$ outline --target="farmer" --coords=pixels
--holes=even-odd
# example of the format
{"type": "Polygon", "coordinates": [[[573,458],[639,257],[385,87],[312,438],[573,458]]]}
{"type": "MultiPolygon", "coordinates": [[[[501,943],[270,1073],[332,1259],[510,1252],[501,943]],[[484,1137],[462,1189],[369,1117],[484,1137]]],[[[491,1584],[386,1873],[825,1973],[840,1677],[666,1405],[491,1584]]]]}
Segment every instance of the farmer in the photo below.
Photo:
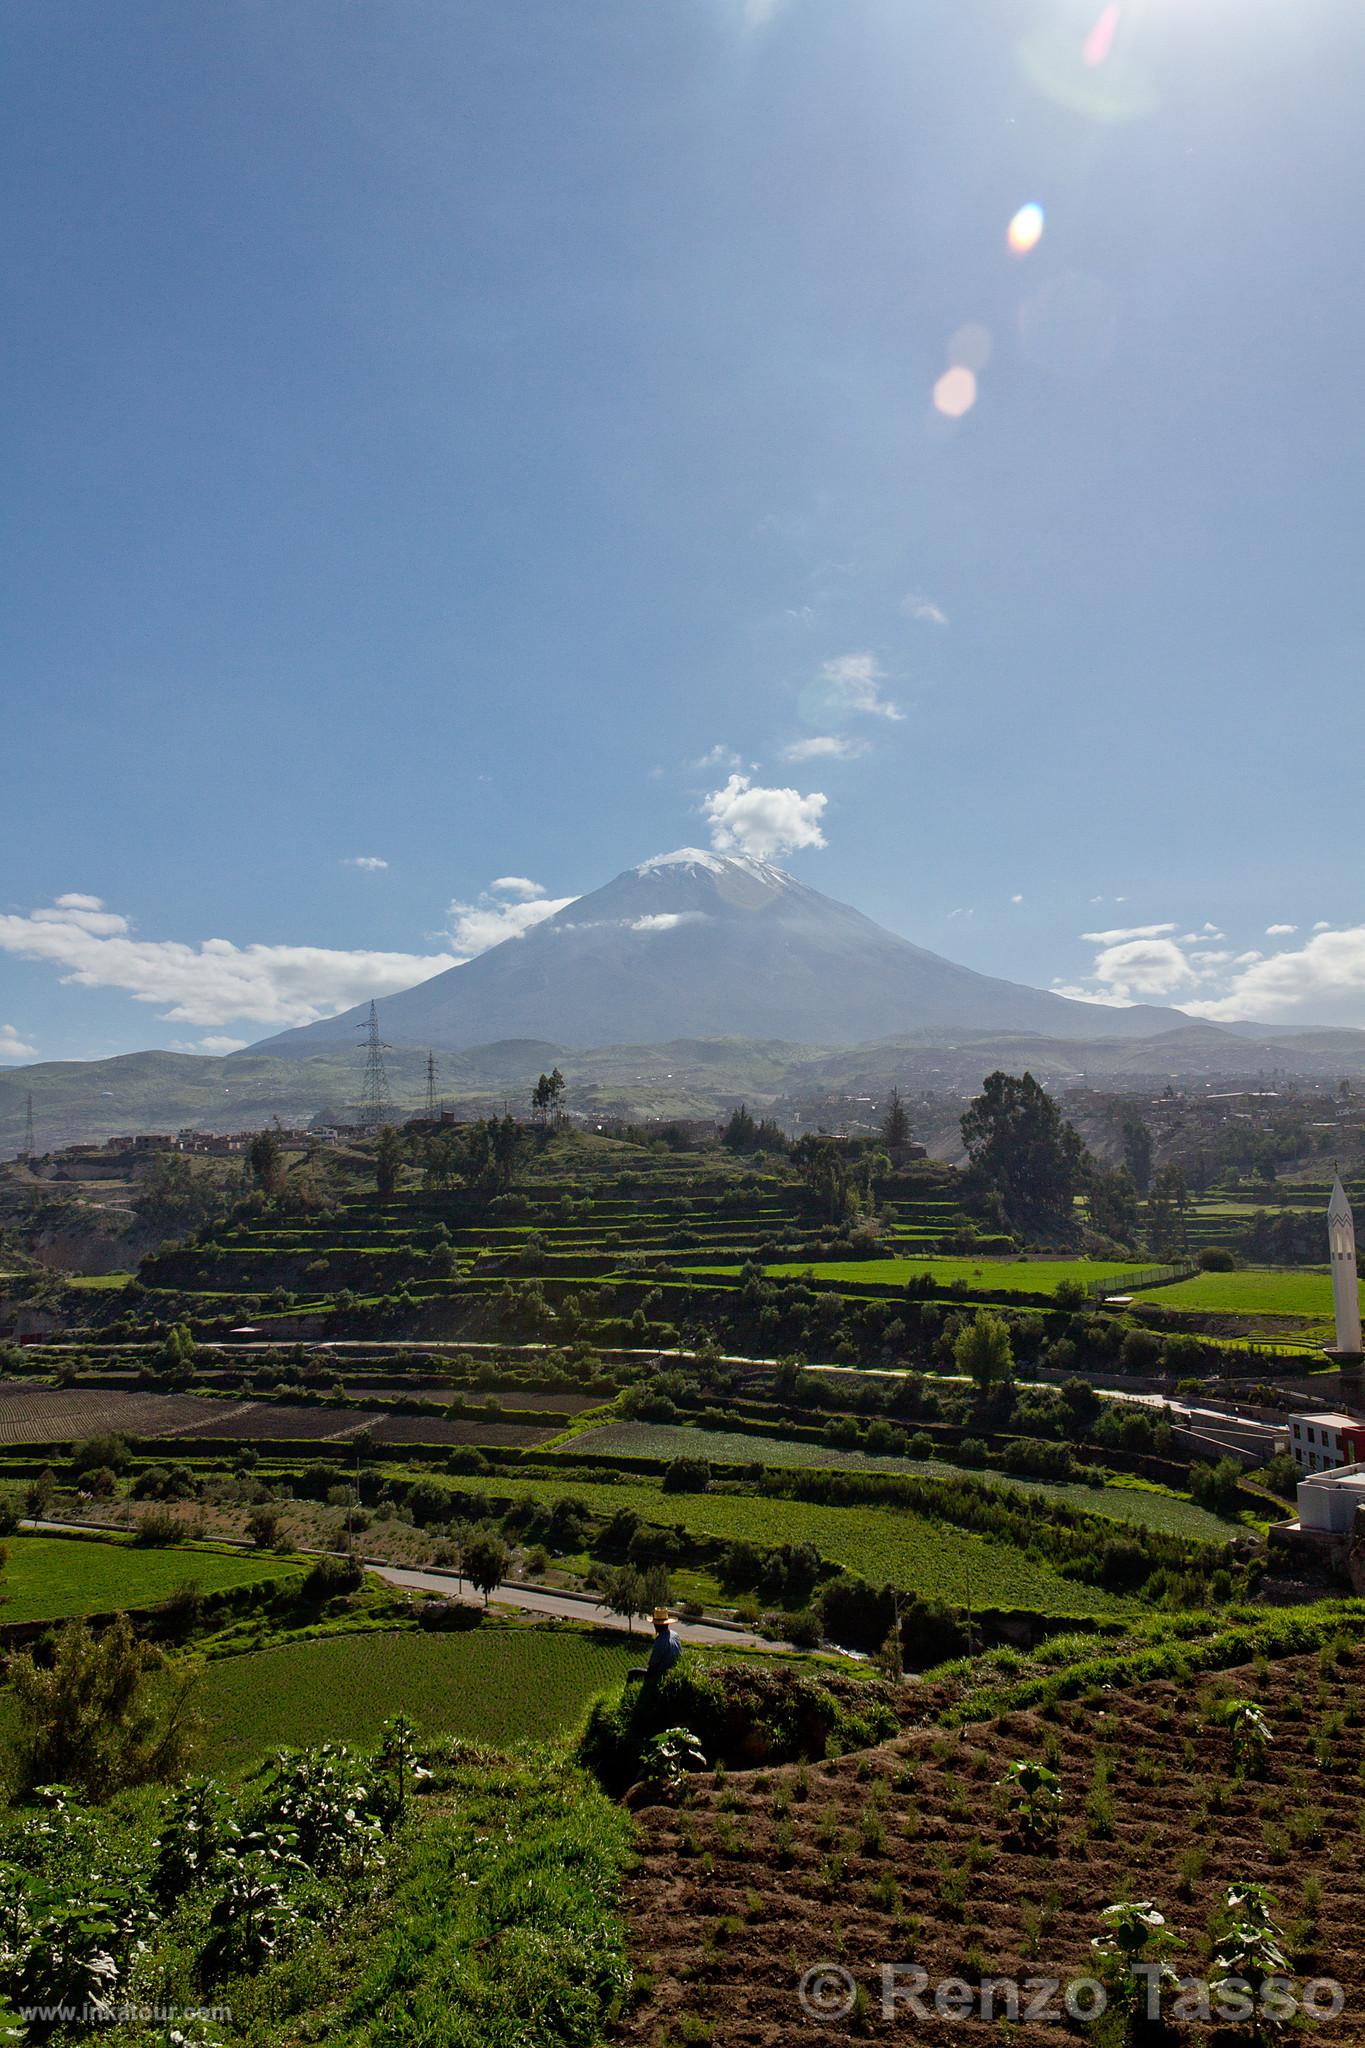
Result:
{"type": "Polygon", "coordinates": [[[646,1683],[656,1683],[676,1665],[682,1656],[683,1648],[681,1641],[671,1624],[671,1618],[664,1607],[654,1608],[652,1618],[655,1631],[655,1641],[646,1667],[632,1667],[627,1674],[628,1680],[640,1680],[646,1683]]]}

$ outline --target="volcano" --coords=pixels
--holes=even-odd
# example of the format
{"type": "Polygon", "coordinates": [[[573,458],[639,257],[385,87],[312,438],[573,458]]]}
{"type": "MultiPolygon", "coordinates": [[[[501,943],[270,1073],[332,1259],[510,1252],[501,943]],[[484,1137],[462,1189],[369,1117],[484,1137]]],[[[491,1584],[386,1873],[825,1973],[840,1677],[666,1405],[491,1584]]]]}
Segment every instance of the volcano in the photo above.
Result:
{"type": "MultiPolygon", "coordinates": [[[[763,860],[685,848],[634,866],[525,932],[378,1004],[382,1035],[391,1046],[459,1049],[517,1038],[573,1048],[666,1042],[682,1038],[742,1037],[830,1047],[925,1033],[1038,1033],[1065,1039],[1148,1036],[1186,1022],[1178,1012],[1145,1005],[1124,1009],[1085,1003],[977,973],[911,943],[763,860]]],[[[289,1058],[355,1042],[368,1004],[263,1041],[251,1050],[289,1058]]]]}

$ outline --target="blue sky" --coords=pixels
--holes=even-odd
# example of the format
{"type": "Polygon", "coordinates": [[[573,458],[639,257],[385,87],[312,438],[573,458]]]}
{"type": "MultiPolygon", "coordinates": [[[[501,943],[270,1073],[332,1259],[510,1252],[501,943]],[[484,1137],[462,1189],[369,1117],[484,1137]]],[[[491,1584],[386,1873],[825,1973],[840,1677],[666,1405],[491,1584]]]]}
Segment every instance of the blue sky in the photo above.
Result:
{"type": "Polygon", "coordinates": [[[4,438],[8,708],[0,914],[0,1058],[91,1057],[153,1045],[220,1049],[406,983],[674,844],[748,844],[926,946],[1013,979],[1291,1021],[1365,1022],[1359,790],[1365,598],[1361,545],[1365,9],[1332,0],[485,0],[12,2],[4,124],[12,409],[4,438]],[[1035,246],[1012,250],[1008,226],[1025,205],[1044,210],[1035,246]]]}

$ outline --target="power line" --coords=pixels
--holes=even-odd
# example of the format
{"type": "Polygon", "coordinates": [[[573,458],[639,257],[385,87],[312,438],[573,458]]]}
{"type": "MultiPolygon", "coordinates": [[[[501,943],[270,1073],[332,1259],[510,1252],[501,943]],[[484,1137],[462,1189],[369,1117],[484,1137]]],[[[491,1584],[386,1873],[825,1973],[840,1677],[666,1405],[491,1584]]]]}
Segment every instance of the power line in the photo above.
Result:
{"type": "Polygon", "coordinates": [[[367,1130],[376,1130],[393,1121],[393,1111],[383,1054],[390,1049],[380,1037],[376,1003],[371,1000],[366,1023],[356,1028],[366,1031],[366,1061],[362,1089],[359,1122],[367,1130]]]}

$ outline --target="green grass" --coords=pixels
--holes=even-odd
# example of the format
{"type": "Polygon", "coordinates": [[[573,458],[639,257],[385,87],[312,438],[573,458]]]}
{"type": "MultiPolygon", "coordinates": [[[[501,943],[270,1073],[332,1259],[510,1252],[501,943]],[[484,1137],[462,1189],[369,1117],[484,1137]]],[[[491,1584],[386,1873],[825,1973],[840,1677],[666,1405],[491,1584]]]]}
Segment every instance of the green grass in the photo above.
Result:
{"type": "Polygon", "coordinates": [[[134,1276],[131,1272],[112,1272],[98,1275],[72,1275],[65,1278],[64,1285],[72,1289],[92,1291],[123,1289],[134,1276]]]}
{"type": "MultiPolygon", "coordinates": [[[[1125,1274],[1146,1270],[1141,1265],[1077,1260],[1023,1260],[926,1256],[922,1257],[810,1262],[793,1261],[764,1265],[765,1276],[776,1278],[814,1277],[818,1281],[880,1287],[890,1291],[904,1287],[911,1280],[929,1274],[941,1288],[960,1281],[972,1292],[993,1295],[1022,1294],[1049,1295],[1064,1281],[1078,1281],[1087,1288],[1102,1279],[1122,1280],[1125,1274]]],[[[693,1274],[738,1277],[740,1266],[696,1264],[685,1254],[676,1254],[673,1263],[693,1274]]]]}
{"type": "Polygon", "coordinates": [[[215,1770],[241,1769],[276,1747],[342,1740],[362,1745],[375,1742],[387,1718],[402,1711],[427,1735],[450,1734],[503,1746],[525,1739],[552,1739],[574,1723],[595,1694],[623,1681],[628,1664],[641,1658],[640,1643],[617,1645],[575,1632],[489,1625],[459,1635],[396,1631],[318,1638],[213,1661],[207,1666],[197,1702],[210,1728],[205,1767],[215,1770]]]}
{"type": "Polygon", "coordinates": [[[1251,1268],[1230,1273],[1204,1273],[1142,1294],[1137,1298],[1160,1303],[1163,1307],[1217,1314],[1302,1316],[1329,1324],[1333,1315],[1331,1274],[1325,1269],[1251,1268]]]}
{"type": "Polygon", "coordinates": [[[715,1466],[739,1466],[759,1462],[769,1466],[876,1471],[924,1476],[948,1483],[964,1478],[1034,1491],[1115,1520],[1171,1534],[1224,1543],[1237,1529],[1188,1500],[1142,1487],[1031,1480],[996,1470],[964,1468],[946,1461],[872,1455],[794,1439],[632,1422],[591,1429],[555,1447],[571,1454],[614,1453],[666,1463],[679,1456],[704,1457],[715,1466]]]}
{"type": "Polygon", "coordinates": [[[177,1588],[193,1580],[205,1594],[302,1571],[302,1565],[271,1555],[223,1552],[179,1546],[166,1549],[141,1549],[124,1540],[93,1540],[76,1537],[18,1535],[7,1541],[8,1560],[0,1579],[0,1623],[55,1620],[81,1614],[143,1608],[159,1603],[177,1588]]]}
{"type": "Polygon", "coordinates": [[[906,1591],[963,1605],[968,1575],[976,1607],[1024,1609],[1061,1616],[1123,1614],[1131,1605],[1094,1587],[1072,1582],[1012,1546],[935,1524],[912,1512],[867,1505],[840,1507],[794,1500],[718,1493],[665,1495],[644,1480],[608,1485],[568,1478],[530,1479],[462,1475],[453,1485],[504,1499],[552,1502],[568,1495],[583,1502],[591,1512],[606,1515],[630,1507],[652,1524],[676,1527],[688,1535],[753,1543],[764,1548],[809,1541],[824,1558],[879,1584],[889,1582],[906,1591]]]}

